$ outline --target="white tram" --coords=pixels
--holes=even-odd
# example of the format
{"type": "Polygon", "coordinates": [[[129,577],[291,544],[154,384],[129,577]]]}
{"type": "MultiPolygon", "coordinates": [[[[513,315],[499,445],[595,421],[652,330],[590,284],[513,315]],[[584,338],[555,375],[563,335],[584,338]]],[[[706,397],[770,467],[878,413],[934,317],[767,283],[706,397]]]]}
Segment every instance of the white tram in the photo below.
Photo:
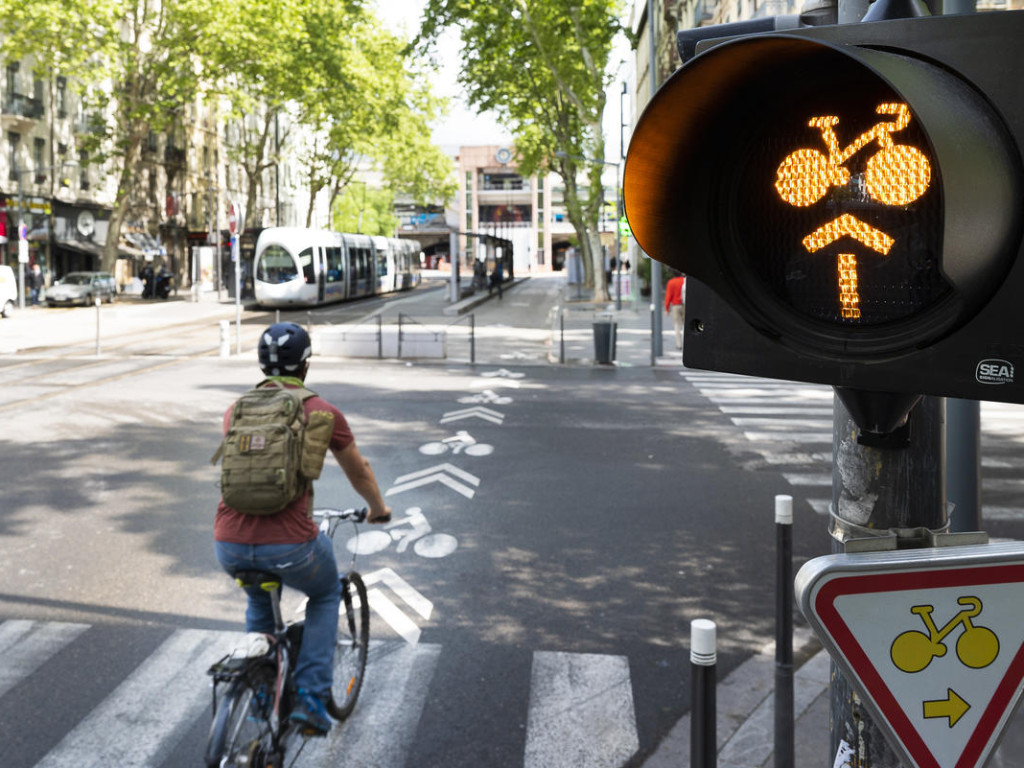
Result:
{"type": "Polygon", "coordinates": [[[420,251],[418,243],[409,240],[288,227],[276,227],[262,230],[257,241],[254,262],[254,290],[257,303],[269,307],[310,306],[412,288],[420,283],[420,251]]]}

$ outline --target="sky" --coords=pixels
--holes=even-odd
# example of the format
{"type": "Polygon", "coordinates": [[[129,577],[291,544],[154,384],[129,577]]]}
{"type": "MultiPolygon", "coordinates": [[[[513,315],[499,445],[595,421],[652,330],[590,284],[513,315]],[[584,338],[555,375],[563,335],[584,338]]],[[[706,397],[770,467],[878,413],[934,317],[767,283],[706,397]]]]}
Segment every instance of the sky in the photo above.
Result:
{"type": "MultiPolygon", "coordinates": [[[[458,65],[460,44],[457,32],[449,30],[444,37],[445,43],[437,47],[441,66],[434,84],[434,93],[451,98],[449,114],[434,126],[432,134],[434,142],[446,150],[454,152],[462,145],[511,144],[511,137],[490,114],[477,115],[466,106],[461,88],[457,83],[458,65]]],[[[418,31],[424,4],[423,0],[377,0],[378,17],[394,31],[403,31],[409,38],[418,31]]]]}

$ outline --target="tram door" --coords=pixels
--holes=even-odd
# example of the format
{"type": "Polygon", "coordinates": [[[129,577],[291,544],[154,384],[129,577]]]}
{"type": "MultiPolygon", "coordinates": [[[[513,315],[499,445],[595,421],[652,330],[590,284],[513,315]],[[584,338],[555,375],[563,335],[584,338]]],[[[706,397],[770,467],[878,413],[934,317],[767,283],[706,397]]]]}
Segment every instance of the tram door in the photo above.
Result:
{"type": "Polygon", "coordinates": [[[324,248],[317,246],[315,251],[317,282],[317,301],[322,303],[325,299],[326,293],[326,270],[324,248]]]}

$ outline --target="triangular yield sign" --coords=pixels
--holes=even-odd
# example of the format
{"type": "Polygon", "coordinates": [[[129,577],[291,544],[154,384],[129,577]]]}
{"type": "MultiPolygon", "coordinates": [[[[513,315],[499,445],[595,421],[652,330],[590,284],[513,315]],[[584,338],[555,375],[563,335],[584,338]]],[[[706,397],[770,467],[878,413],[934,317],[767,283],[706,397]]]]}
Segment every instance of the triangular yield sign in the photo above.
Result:
{"type": "Polygon", "coordinates": [[[806,563],[797,576],[796,589],[803,613],[885,729],[894,747],[916,768],[971,768],[982,765],[992,751],[1024,690],[1024,544],[1014,543],[821,557],[806,563]]]}

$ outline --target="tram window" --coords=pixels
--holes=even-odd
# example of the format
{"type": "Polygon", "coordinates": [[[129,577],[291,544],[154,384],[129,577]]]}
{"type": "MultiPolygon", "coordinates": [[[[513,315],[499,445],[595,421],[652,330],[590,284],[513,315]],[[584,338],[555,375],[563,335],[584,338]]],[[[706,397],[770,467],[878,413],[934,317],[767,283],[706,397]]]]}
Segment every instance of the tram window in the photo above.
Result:
{"type": "Polygon", "coordinates": [[[259,261],[257,279],[262,282],[272,284],[280,284],[288,282],[296,278],[298,273],[293,259],[290,253],[279,245],[271,245],[263,253],[259,261]]]}
{"type": "Polygon", "coordinates": [[[343,249],[340,247],[328,247],[326,250],[326,257],[327,261],[326,266],[326,282],[329,283],[339,282],[343,280],[343,266],[342,262],[343,256],[343,249]]]}
{"type": "Polygon", "coordinates": [[[306,283],[311,284],[316,284],[315,268],[313,256],[313,248],[306,248],[301,251],[298,257],[299,263],[301,265],[304,277],[306,283]]]}
{"type": "Polygon", "coordinates": [[[377,272],[378,276],[384,276],[388,274],[387,261],[387,256],[385,251],[377,251],[377,272]]]}

